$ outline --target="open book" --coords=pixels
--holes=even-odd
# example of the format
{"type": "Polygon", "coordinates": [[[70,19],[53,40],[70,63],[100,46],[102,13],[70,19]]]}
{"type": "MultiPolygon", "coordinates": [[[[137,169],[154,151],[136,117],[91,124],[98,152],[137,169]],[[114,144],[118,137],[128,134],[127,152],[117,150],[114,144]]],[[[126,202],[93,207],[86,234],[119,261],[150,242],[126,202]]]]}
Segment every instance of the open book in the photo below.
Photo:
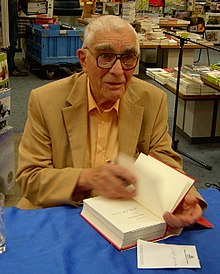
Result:
{"type": "Polygon", "coordinates": [[[109,199],[100,196],[83,200],[83,209],[80,215],[118,249],[121,250],[136,246],[138,239],[153,241],[167,237],[167,226],[162,216],[165,211],[173,212],[194,183],[195,179],[191,178],[156,159],[151,156],[147,156],[141,153],[135,163],[127,155],[120,155],[118,159],[118,163],[126,167],[137,176],[137,195],[132,199],[125,200],[121,199],[109,199]]]}

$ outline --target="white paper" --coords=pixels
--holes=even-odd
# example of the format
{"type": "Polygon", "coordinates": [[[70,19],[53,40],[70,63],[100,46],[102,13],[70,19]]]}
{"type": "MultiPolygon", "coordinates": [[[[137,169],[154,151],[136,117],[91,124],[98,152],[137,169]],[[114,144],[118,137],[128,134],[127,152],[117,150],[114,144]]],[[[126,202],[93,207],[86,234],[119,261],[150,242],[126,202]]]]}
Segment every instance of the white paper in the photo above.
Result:
{"type": "Polygon", "coordinates": [[[145,269],[167,268],[201,268],[196,249],[196,247],[191,245],[175,245],[156,243],[149,242],[141,240],[137,240],[137,268],[141,269],[147,268],[145,269]]]}
{"type": "Polygon", "coordinates": [[[121,165],[129,169],[137,178],[137,183],[135,186],[137,191],[136,195],[133,199],[135,200],[146,208],[150,209],[153,213],[162,219],[162,214],[166,211],[172,212],[176,207],[186,193],[193,184],[195,180],[163,163],[151,156],[140,153],[140,154],[135,162],[132,158],[128,156],[121,153],[118,157],[117,162],[121,165]]]}

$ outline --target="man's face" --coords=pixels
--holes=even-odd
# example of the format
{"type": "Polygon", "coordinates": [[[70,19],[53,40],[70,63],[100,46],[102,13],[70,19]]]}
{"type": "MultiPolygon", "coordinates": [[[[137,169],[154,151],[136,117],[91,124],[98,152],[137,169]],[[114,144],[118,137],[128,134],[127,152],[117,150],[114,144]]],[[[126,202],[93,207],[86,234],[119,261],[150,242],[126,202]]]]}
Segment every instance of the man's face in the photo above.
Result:
{"type": "Polygon", "coordinates": [[[124,70],[119,59],[118,59],[110,69],[106,69],[100,68],[97,65],[96,57],[104,53],[108,53],[123,54],[128,53],[137,54],[136,46],[136,42],[134,33],[130,30],[124,29],[126,30],[122,30],[112,31],[107,33],[101,31],[96,33],[92,44],[89,47],[89,49],[85,49],[86,53],[86,58],[83,64],[83,69],[88,75],[90,81],[90,85],[91,91],[96,101],[100,105],[105,105],[107,106],[121,98],[125,94],[129,81],[133,74],[135,68],[130,70],[124,70]]]}

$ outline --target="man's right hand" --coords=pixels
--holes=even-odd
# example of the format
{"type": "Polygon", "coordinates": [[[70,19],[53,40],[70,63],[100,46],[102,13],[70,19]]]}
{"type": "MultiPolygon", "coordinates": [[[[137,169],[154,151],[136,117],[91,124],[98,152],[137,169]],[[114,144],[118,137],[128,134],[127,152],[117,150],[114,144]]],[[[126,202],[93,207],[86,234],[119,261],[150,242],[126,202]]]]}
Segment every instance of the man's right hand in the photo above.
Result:
{"type": "Polygon", "coordinates": [[[136,194],[135,187],[136,181],[136,177],[127,169],[117,164],[109,163],[111,164],[107,163],[102,166],[97,168],[85,169],[82,171],[78,181],[78,186],[80,189],[85,191],[90,190],[95,191],[99,195],[114,199],[119,198],[133,198],[136,194]]]}

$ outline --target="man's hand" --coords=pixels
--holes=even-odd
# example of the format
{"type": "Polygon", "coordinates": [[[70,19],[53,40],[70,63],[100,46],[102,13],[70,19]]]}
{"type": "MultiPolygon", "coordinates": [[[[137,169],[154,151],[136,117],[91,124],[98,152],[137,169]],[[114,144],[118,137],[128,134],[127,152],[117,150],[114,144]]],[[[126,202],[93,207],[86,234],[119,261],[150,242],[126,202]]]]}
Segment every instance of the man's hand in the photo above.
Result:
{"type": "Polygon", "coordinates": [[[173,214],[169,212],[165,212],[163,216],[164,219],[168,225],[172,228],[180,228],[192,226],[202,215],[202,210],[200,206],[197,198],[189,194],[187,194],[184,199],[181,203],[177,208],[173,214]]]}
{"type": "Polygon", "coordinates": [[[106,163],[106,164],[100,167],[96,168],[85,169],[82,171],[78,181],[78,187],[85,190],[91,190],[95,191],[99,195],[101,195],[110,198],[130,198],[134,197],[136,193],[135,188],[136,179],[134,175],[127,169],[119,165],[106,163]]]}

